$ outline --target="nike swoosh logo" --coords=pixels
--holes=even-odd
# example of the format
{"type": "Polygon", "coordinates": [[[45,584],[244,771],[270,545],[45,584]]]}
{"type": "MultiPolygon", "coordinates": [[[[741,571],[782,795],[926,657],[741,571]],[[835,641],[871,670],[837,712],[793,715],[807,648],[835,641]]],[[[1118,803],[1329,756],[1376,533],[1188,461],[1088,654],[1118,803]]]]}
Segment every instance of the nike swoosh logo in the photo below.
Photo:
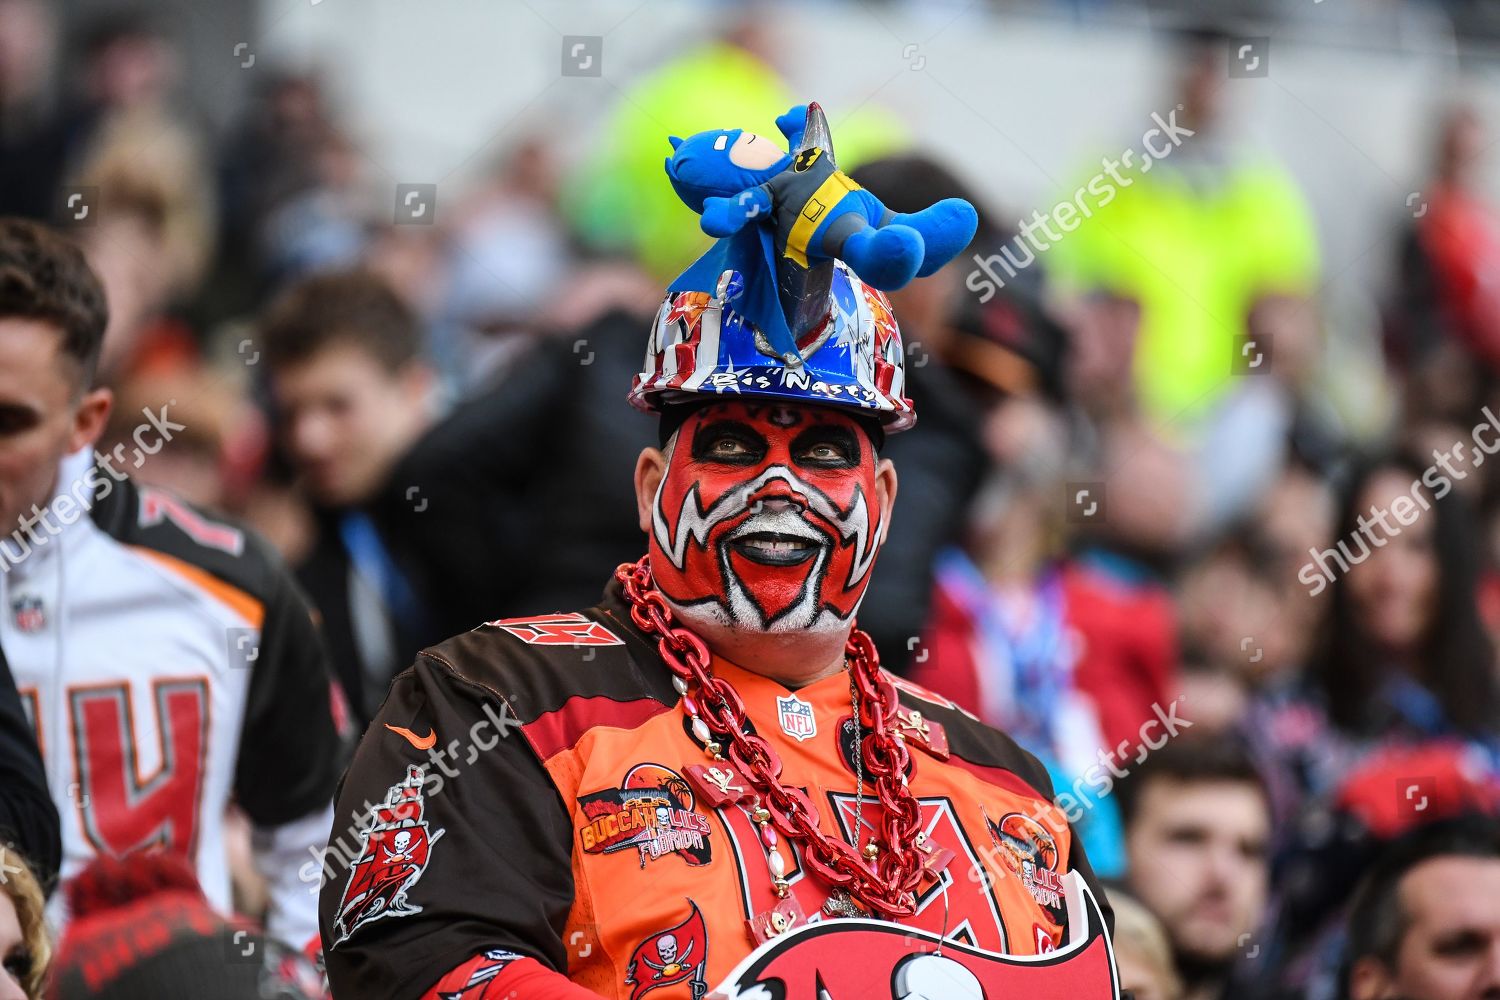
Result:
{"type": "Polygon", "coordinates": [[[429,733],[425,736],[419,736],[410,729],[385,724],[386,728],[407,740],[412,746],[421,751],[429,750],[435,745],[436,737],[434,729],[429,729],[429,733]]]}

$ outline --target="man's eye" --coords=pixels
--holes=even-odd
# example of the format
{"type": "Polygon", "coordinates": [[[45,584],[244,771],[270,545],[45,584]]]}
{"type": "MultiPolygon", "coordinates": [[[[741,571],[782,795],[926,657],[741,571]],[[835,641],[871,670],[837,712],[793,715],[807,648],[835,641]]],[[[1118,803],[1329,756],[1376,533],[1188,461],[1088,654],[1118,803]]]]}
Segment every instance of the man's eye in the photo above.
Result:
{"type": "Polygon", "coordinates": [[[720,438],[714,442],[710,450],[711,454],[717,457],[733,457],[746,454],[748,450],[744,443],[734,438],[720,438]]]}
{"type": "Polygon", "coordinates": [[[20,434],[33,428],[38,422],[36,415],[33,411],[19,407],[0,406],[0,436],[11,436],[20,434]]]}
{"type": "Polygon", "coordinates": [[[1209,838],[1205,831],[1195,828],[1182,828],[1168,831],[1164,838],[1167,843],[1179,846],[1200,846],[1208,842],[1209,838]]]}
{"type": "Polygon", "coordinates": [[[729,421],[722,421],[699,429],[693,436],[692,453],[697,461],[721,462],[739,465],[752,465],[765,455],[767,446],[766,441],[750,428],[729,421]]]}
{"type": "Polygon", "coordinates": [[[836,443],[830,442],[821,442],[811,444],[802,449],[797,457],[798,462],[817,465],[853,465],[853,460],[848,450],[836,443]]]}
{"type": "Polygon", "coordinates": [[[25,980],[31,973],[33,969],[33,962],[30,953],[23,948],[6,956],[3,965],[4,971],[18,982],[25,980]]]}

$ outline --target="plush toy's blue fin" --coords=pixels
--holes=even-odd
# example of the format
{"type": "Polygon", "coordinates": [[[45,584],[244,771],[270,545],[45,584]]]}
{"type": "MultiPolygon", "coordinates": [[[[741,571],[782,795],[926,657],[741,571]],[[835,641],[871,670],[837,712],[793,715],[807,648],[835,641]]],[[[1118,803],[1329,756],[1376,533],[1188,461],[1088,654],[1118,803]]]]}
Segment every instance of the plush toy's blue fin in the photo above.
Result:
{"type": "Polygon", "coordinates": [[[836,166],[836,161],[828,122],[820,104],[816,102],[810,102],[805,108],[805,121],[801,139],[792,150],[794,154],[811,147],[822,148],[828,161],[836,166]]]}

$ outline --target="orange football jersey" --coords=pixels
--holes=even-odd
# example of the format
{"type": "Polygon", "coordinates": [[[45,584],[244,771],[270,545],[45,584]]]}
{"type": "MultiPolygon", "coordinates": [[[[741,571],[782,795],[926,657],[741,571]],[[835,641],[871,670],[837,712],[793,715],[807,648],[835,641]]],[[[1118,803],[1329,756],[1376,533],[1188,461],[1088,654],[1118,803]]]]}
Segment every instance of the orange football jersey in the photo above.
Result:
{"type": "MultiPolygon", "coordinates": [[[[803,867],[800,854],[782,837],[792,896],[780,901],[773,891],[766,850],[737,774],[712,760],[693,734],[656,645],[634,627],[616,584],[588,612],[491,623],[425,652],[397,681],[356,755],[343,787],[321,903],[326,961],[335,997],[418,997],[448,972],[484,954],[535,958],[600,996],[620,1000],[695,1000],[717,985],[763,936],[792,922],[833,919],[829,887],[803,867]]],[[[1044,768],[1007,738],[930,692],[897,679],[912,762],[908,784],[920,803],[926,851],[948,862],[920,893],[917,914],[903,923],[995,952],[1032,956],[1063,944],[1067,931],[1060,875],[1073,868],[1094,879],[1065,819],[1052,805],[1044,768]]],[[[752,730],[772,743],[783,762],[782,782],[802,789],[817,809],[820,830],[858,846],[870,841],[880,814],[873,784],[857,789],[850,681],[843,671],[797,690],[718,660],[713,668],[740,692],[752,730]]],[[[443,993],[464,1000],[484,995],[477,988],[443,993]]]]}

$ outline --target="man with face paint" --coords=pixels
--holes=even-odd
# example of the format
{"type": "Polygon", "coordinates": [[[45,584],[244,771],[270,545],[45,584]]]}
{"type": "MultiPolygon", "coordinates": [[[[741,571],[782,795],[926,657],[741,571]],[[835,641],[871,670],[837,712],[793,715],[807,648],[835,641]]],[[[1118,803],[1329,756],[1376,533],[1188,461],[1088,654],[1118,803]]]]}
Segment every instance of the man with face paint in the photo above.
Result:
{"type": "MultiPolygon", "coordinates": [[[[886,434],[909,428],[916,418],[901,392],[903,347],[887,300],[837,262],[820,322],[796,336],[800,365],[777,356],[735,303],[741,276],[726,272],[715,291],[675,289],[662,304],[630,402],[661,417],[661,445],[639,455],[634,482],[647,555],[617,569],[598,606],[581,611],[493,621],[427,651],[396,680],[344,779],[329,854],[321,860],[325,960],[335,998],[585,998],[703,1000],[758,946],[797,929],[852,917],[887,921],[992,955],[1034,956],[1066,947],[1080,911],[1069,911],[1065,887],[1094,878],[1042,767],[1012,741],[950,702],[881,670],[873,646],[854,622],[897,500],[897,470],[878,454],[886,434]],[[362,873],[402,812],[418,847],[398,906],[370,900],[362,873]]],[[[870,995],[819,970],[823,999],[852,1000],[870,995]]],[[[1109,965],[1075,995],[1083,1000],[1115,995],[1109,965]]],[[[883,957],[862,952],[841,959],[879,965],[883,957]]]]}
{"type": "Polygon", "coordinates": [[[666,450],[646,449],[638,462],[637,491],[657,586],[681,620],[732,662],[801,685],[842,667],[844,644],[874,561],[896,491],[896,474],[890,462],[876,457],[873,434],[858,419],[829,408],[795,406],[777,400],[711,402],[670,418],[682,420],[666,450]]]}

